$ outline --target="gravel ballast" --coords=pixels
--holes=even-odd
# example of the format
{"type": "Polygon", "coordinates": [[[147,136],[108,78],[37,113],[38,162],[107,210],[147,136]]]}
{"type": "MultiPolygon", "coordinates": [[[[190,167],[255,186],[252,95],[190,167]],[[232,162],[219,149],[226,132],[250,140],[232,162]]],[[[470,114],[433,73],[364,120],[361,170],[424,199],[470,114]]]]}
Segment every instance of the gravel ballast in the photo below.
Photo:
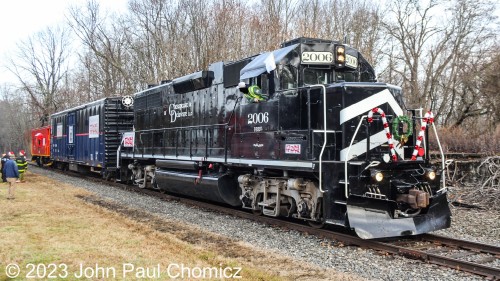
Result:
{"type": "MultiPolygon", "coordinates": [[[[143,210],[166,218],[193,225],[215,233],[245,242],[257,247],[325,268],[331,268],[340,272],[352,273],[371,280],[484,280],[481,277],[397,256],[384,255],[375,251],[353,247],[345,247],[313,236],[260,224],[255,222],[226,215],[202,210],[179,203],[170,201],[166,202],[154,197],[146,196],[133,192],[68,176],[45,169],[30,167],[31,171],[35,173],[45,175],[51,178],[92,192],[101,197],[129,207],[143,210]]],[[[485,243],[500,246],[500,226],[499,215],[493,212],[452,207],[453,219],[451,228],[435,232],[436,234],[485,243]]]]}

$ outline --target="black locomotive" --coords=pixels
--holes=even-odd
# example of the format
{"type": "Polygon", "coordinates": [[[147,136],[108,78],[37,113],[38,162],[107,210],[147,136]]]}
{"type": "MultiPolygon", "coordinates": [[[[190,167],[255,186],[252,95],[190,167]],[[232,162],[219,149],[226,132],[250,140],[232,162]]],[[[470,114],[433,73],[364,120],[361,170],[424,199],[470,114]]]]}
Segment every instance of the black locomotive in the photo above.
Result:
{"type": "Polygon", "coordinates": [[[358,51],[340,42],[307,38],[300,38],[283,43],[280,49],[233,62],[219,62],[211,64],[208,69],[160,83],[134,95],[134,131],[125,133],[118,154],[118,180],[133,181],[141,187],[152,187],[166,191],[242,207],[267,216],[286,216],[308,221],[315,226],[333,224],[353,228],[361,238],[371,238],[419,234],[449,227],[451,222],[443,177],[444,159],[439,167],[432,166],[429,159],[428,124],[432,123],[432,114],[405,108],[401,89],[395,86],[377,82],[374,70],[358,51]],[[237,86],[242,81],[249,85],[258,85],[269,97],[267,101],[253,102],[247,100],[237,86]]]}

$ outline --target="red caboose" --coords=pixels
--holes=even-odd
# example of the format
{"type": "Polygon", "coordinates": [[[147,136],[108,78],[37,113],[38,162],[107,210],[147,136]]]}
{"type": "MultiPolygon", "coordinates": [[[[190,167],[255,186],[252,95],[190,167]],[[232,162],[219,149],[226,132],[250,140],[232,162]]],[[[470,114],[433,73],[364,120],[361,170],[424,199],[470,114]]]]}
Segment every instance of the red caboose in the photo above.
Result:
{"type": "Polygon", "coordinates": [[[32,140],[31,149],[32,161],[36,161],[39,166],[41,166],[44,164],[50,163],[50,126],[47,126],[39,128],[33,129],[31,133],[32,140]]]}

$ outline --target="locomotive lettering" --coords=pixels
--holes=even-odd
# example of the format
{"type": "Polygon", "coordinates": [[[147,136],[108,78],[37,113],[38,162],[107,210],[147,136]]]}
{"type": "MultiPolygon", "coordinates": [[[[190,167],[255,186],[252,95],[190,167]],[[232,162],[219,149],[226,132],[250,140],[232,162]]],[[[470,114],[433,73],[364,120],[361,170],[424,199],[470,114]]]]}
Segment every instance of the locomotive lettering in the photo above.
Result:
{"type": "Polygon", "coordinates": [[[334,58],[333,53],[329,52],[303,52],[302,55],[302,63],[305,64],[322,63],[320,64],[327,63],[332,63],[334,58]]]}
{"type": "Polygon", "coordinates": [[[169,108],[169,112],[168,112],[171,118],[171,123],[174,123],[177,119],[178,118],[188,117],[193,115],[192,111],[190,110],[193,104],[189,103],[184,103],[182,104],[170,104],[169,108]]]}
{"type": "Polygon", "coordinates": [[[257,124],[268,123],[269,121],[269,113],[267,112],[263,112],[265,113],[258,113],[248,114],[248,124],[257,124]]]}
{"type": "Polygon", "coordinates": [[[346,60],[345,62],[346,66],[353,68],[357,68],[358,64],[358,59],[355,57],[348,54],[346,54],[346,60]]]}

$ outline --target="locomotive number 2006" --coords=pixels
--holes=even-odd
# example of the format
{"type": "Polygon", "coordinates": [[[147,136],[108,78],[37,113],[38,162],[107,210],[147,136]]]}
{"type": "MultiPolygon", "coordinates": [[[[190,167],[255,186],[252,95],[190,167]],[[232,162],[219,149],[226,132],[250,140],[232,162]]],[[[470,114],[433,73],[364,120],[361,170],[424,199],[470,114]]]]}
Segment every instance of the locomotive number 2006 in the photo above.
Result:
{"type": "Polygon", "coordinates": [[[248,114],[248,124],[257,124],[268,123],[269,121],[269,113],[267,112],[263,112],[265,113],[256,113],[248,114]]]}
{"type": "Polygon", "coordinates": [[[332,63],[333,61],[333,54],[330,52],[303,52],[302,55],[302,63],[332,63]]]}

